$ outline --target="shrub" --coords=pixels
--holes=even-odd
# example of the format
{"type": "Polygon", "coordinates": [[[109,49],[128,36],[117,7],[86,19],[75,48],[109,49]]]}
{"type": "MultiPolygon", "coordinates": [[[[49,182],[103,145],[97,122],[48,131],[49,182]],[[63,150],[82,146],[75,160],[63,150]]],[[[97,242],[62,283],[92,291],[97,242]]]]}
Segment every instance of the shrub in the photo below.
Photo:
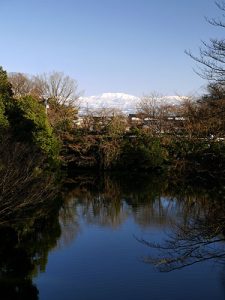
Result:
{"type": "Polygon", "coordinates": [[[167,159],[167,152],[161,144],[159,139],[150,136],[144,133],[142,133],[137,136],[130,139],[128,138],[125,142],[122,149],[120,157],[119,162],[120,167],[129,169],[133,170],[138,169],[152,169],[161,168],[167,159]]]}

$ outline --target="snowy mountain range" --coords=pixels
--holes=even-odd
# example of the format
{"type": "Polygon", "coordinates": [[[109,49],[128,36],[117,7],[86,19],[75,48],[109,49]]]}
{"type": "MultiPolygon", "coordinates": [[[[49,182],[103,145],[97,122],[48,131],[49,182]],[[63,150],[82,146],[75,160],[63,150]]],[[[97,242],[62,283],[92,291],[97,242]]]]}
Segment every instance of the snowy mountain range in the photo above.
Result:
{"type": "MultiPolygon", "coordinates": [[[[80,114],[87,114],[85,113],[96,111],[100,109],[114,109],[119,110],[126,114],[135,113],[138,104],[141,100],[141,98],[139,97],[128,94],[122,93],[103,93],[103,94],[95,96],[84,97],[80,97],[79,104],[80,110],[79,108],[80,114]]],[[[178,105],[184,97],[174,96],[162,96],[164,97],[159,97],[159,102],[168,104],[173,105],[178,105]]]]}

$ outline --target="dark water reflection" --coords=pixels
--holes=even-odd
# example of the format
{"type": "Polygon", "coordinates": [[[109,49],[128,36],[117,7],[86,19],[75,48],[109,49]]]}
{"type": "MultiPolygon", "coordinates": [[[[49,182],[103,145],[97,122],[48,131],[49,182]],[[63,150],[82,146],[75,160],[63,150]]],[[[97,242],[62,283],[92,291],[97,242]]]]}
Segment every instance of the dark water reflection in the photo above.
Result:
{"type": "Polygon", "coordinates": [[[224,265],[225,253],[224,236],[225,202],[223,189],[203,189],[180,184],[175,184],[159,176],[154,177],[142,176],[82,175],[68,185],[64,193],[64,199],[62,207],[51,212],[45,211],[40,218],[34,215],[28,222],[2,228],[0,250],[0,291],[4,299],[131,299],[200,299],[224,299],[225,283],[225,269],[224,265]],[[170,271],[178,268],[182,268],[168,273],[159,271],[170,271]],[[156,267],[153,263],[161,263],[156,267]],[[157,246],[150,243],[157,242],[157,246]]]}
{"type": "Polygon", "coordinates": [[[49,251],[57,245],[57,240],[60,236],[61,230],[58,220],[57,207],[51,202],[51,208],[43,206],[38,211],[37,208],[33,214],[22,219],[16,219],[7,224],[2,225],[0,228],[0,299],[9,300],[32,300],[39,299],[39,290],[33,282],[32,278],[36,276],[41,272],[45,272],[49,251]]]}

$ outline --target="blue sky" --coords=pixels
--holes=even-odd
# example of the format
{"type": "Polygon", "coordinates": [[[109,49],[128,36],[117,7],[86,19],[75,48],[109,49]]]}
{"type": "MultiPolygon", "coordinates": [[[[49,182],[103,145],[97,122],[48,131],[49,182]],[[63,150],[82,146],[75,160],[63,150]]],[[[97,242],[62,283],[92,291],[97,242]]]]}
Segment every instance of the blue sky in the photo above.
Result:
{"type": "Polygon", "coordinates": [[[183,51],[188,48],[196,55],[202,39],[207,41],[211,37],[222,37],[222,31],[210,25],[205,21],[205,17],[216,17],[222,15],[212,0],[71,0],[0,0],[0,65],[9,72],[22,72],[30,74],[35,74],[53,71],[62,71],[78,81],[79,89],[84,91],[85,95],[94,95],[106,92],[123,92],[139,96],[155,91],[168,95],[201,93],[202,88],[207,83],[200,78],[192,71],[195,64],[183,51]]]}

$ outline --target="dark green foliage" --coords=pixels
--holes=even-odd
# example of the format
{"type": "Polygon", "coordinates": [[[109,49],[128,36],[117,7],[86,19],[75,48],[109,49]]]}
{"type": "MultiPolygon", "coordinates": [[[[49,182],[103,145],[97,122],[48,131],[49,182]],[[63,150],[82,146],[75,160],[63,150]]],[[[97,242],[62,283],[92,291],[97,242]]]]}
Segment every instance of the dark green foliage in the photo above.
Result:
{"type": "Polygon", "coordinates": [[[8,124],[8,121],[5,114],[5,107],[1,98],[0,96],[0,131],[1,133],[2,129],[6,128],[8,124]]]}
{"type": "Polygon", "coordinates": [[[4,101],[8,101],[13,95],[11,85],[8,80],[7,74],[6,70],[5,72],[1,66],[0,67],[0,98],[4,101]]]}
{"type": "Polygon", "coordinates": [[[6,71],[3,70],[1,66],[0,68],[0,131],[1,133],[2,129],[7,127],[8,123],[6,115],[6,107],[12,97],[12,91],[10,83],[8,81],[7,75],[6,71]]]}
{"type": "Polygon", "coordinates": [[[8,80],[6,71],[4,71],[0,66],[0,133],[2,129],[8,126],[8,129],[11,133],[16,141],[18,141],[32,145],[34,144],[39,147],[42,152],[46,154],[50,158],[54,160],[58,159],[59,149],[59,143],[55,136],[47,118],[45,111],[44,106],[34,98],[30,96],[28,96],[18,99],[13,99],[13,95],[11,85],[8,80]]]}
{"type": "Polygon", "coordinates": [[[225,168],[224,170],[225,162],[225,142],[222,140],[196,139],[174,138],[167,146],[169,154],[170,164],[176,175],[193,176],[197,179],[201,177],[207,179],[218,178],[218,176],[224,176],[225,168]]]}
{"type": "Polygon", "coordinates": [[[118,163],[120,167],[133,170],[140,169],[152,169],[161,168],[167,159],[167,151],[163,147],[160,142],[159,138],[152,137],[144,133],[139,134],[139,135],[129,138],[126,140],[122,149],[121,155],[118,163]]]}
{"type": "Polygon", "coordinates": [[[7,300],[35,300],[39,299],[38,294],[38,290],[35,284],[33,283],[32,278],[40,272],[44,272],[48,259],[48,254],[50,250],[56,246],[56,243],[61,233],[58,218],[58,205],[56,205],[52,201],[47,205],[41,205],[30,211],[29,218],[27,216],[23,219],[17,217],[14,222],[10,222],[0,226],[0,288],[1,298],[7,300]]]}
{"type": "Polygon", "coordinates": [[[189,154],[189,159],[195,160],[196,167],[202,171],[202,172],[206,172],[211,174],[212,175],[221,174],[221,176],[224,172],[225,160],[225,145],[224,141],[211,141],[213,142],[197,143],[196,144],[196,148],[198,149],[194,149],[193,153],[189,154]]]}
{"type": "Polygon", "coordinates": [[[112,137],[107,134],[95,135],[87,134],[83,133],[83,134],[71,137],[65,136],[63,141],[68,153],[64,152],[62,154],[66,160],[65,163],[70,168],[94,168],[108,170],[114,170],[118,169],[123,170],[128,170],[132,171],[141,169],[146,170],[154,169],[163,167],[167,160],[167,152],[166,150],[158,138],[152,137],[142,132],[135,136],[125,136],[118,138],[112,137]]]}
{"type": "Polygon", "coordinates": [[[45,153],[52,158],[56,158],[59,152],[59,143],[55,136],[54,137],[53,131],[48,121],[45,111],[44,106],[35,99],[30,96],[26,96],[18,100],[15,100],[9,112],[9,119],[11,127],[16,138],[21,141],[35,144],[45,153]]]}

